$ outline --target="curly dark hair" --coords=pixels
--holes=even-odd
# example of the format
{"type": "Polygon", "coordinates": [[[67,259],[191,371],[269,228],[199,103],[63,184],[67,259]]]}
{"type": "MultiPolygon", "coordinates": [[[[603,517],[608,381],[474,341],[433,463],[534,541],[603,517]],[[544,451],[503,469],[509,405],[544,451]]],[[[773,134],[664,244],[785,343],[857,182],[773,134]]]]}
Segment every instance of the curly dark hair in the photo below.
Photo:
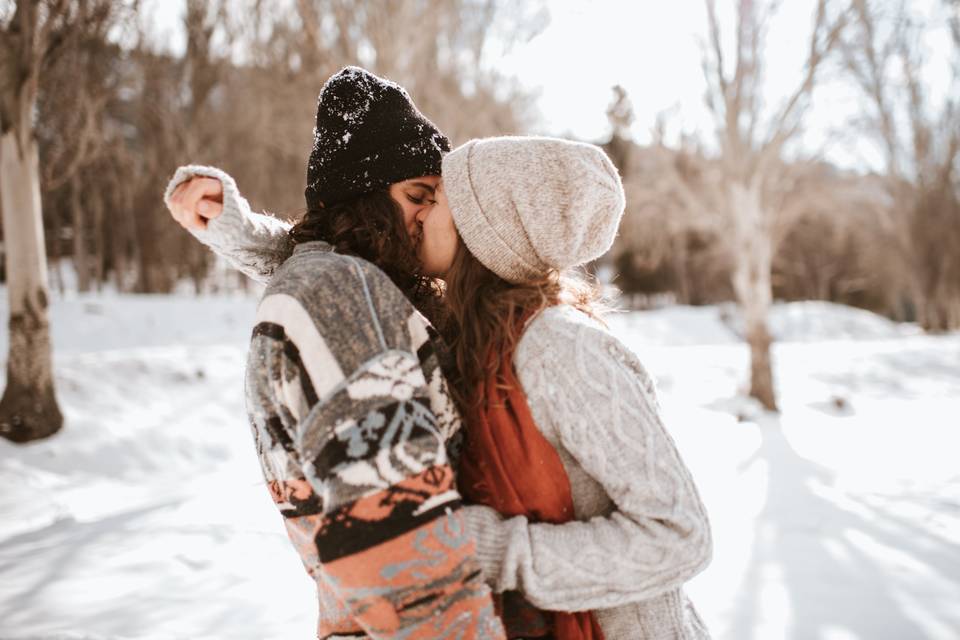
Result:
{"type": "Polygon", "coordinates": [[[390,195],[387,188],[367,193],[329,207],[308,209],[301,220],[289,231],[293,244],[320,240],[331,244],[338,253],[356,256],[372,263],[381,269],[412,303],[441,333],[447,328],[446,315],[442,302],[442,287],[438,280],[421,274],[415,246],[403,224],[403,212],[400,206],[390,195]]]}

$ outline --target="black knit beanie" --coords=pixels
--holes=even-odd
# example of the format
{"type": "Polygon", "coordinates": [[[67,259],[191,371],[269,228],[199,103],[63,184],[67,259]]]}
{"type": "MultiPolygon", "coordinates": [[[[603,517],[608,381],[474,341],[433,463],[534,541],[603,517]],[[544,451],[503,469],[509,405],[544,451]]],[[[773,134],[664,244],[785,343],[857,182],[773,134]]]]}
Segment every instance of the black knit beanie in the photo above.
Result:
{"type": "Polygon", "coordinates": [[[313,146],[308,165],[305,195],[308,208],[314,209],[327,206],[418,176],[440,174],[442,155],[450,149],[449,141],[416,107],[405,90],[398,85],[358,67],[346,67],[328,79],[319,95],[313,146]]]}

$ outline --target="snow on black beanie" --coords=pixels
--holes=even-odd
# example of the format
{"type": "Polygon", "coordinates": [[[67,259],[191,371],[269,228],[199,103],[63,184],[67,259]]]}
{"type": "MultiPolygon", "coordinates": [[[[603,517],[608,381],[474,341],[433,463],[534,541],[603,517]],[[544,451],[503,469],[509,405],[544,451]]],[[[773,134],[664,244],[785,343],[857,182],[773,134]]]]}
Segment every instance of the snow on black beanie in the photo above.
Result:
{"type": "Polygon", "coordinates": [[[351,66],[343,69],[329,78],[319,95],[313,146],[308,165],[305,195],[308,208],[313,209],[332,205],[362,194],[386,187],[393,183],[425,175],[440,175],[442,155],[450,149],[449,140],[416,107],[405,90],[395,83],[377,76],[361,68],[351,66]]]}

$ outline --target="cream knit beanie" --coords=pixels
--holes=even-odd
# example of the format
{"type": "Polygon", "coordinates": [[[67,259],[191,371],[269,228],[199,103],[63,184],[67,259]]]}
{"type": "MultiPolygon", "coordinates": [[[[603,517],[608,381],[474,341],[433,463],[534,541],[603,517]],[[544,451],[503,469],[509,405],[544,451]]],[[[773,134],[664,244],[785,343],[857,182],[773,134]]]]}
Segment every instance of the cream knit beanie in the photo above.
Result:
{"type": "Polygon", "coordinates": [[[604,254],[611,246],[625,206],[625,197],[618,172],[604,152],[594,145],[549,138],[527,137],[501,137],[472,140],[449,153],[443,158],[442,175],[454,222],[466,246],[482,264],[504,279],[516,283],[543,276],[549,271],[583,264],[604,254]]]}

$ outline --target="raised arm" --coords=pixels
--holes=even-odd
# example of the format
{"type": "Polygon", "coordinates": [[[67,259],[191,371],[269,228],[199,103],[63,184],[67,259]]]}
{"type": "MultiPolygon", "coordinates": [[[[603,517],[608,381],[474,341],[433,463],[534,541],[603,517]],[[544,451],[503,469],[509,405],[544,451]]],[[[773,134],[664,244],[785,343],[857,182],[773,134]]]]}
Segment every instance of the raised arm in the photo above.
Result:
{"type": "Polygon", "coordinates": [[[165,203],[176,219],[178,213],[204,221],[199,225],[181,223],[201,242],[223,257],[234,267],[256,281],[267,283],[277,267],[293,252],[288,235],[290,224],[269,215],[253,213],[247,201],[241,195],[233,178],[228,174],[214,167],[195,165],[187,165],[179,168],[168,184],[164,196],[165,203]],[[211,205],[210,201],[203,202],[198,190],[187,191],[179,186],[198,177],[208,178],[218,181],[222,208],[219,213],[213,216],[194,213],[197,206],[211,205]]]}
{"type": "Polygon", "coordinates": [[[652,598],[680,586],[704,568],[712,555],[708,519],[690,475],[662,421],[652,382],[634,354],[600,326],[588,321],[572,322],[552,312],[534,321],[522,340],[514,362],[538,426],[551,430],[560,444],[607,493],[617,509],[607,516],[561,524],[530,524],[524,516],[504,519],[485,507],[467,507],[468,530],[476,537],[483,570],[497,592],[520,589],[530,602],[544,609],[574,611],[613,607],[652,598]]]}

